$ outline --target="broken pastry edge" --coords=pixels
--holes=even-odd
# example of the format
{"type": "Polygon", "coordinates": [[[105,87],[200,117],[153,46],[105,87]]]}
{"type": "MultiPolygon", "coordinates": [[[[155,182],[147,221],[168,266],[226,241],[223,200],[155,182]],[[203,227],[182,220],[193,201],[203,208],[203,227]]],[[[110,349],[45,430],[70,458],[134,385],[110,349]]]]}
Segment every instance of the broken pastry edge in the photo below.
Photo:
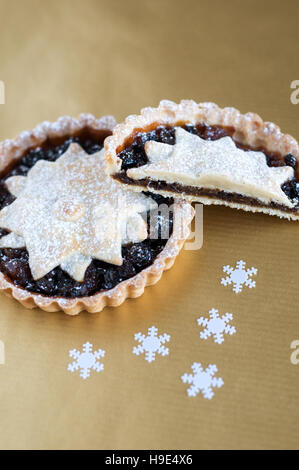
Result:
{"type": "Polygon", "coordinates": [[[70,298],[45,296],[31,292],[16,285],[0,271],[0,291],[13,298],[27,308],[39,308],[45,311],[50,312],[62,311],[69,315],[76,315],[84,310],[90,313],[97,313],[103,310],[107,306],[112,307],[116,307],[120,305],[128,298],[136,298],[142,295],[146,287],[157,283],[161,277],[164,271],[170,269],[188,237],[190,232],[190,225],[194,215],[195,211],[189,203],[182,201],[174,202],[174,216],[181,220],[184,225],[185,229],[182,236],[181,226],[174,226],[173,232],[166,244],[164,248],[150,266],[131,278],[121,282],[111,289],[86,297],[70,298]]]}
{"type": "MultiPolygon", "coordinates": [[[[288,210],[292,210],[296,205],[290,201],[282,190],[281,200],[279,200],[276,193],[271,194],[270,191],[265,191],[263,187],[261,188],[254,187],[253,185],[248,185],[246,191],[244,191],[242,183],[238,184],[232,184],[228,178],[221,175],[213,175],[213,185],[210,180],[208,184],[204,184],[204,179],[211,179],[210,175],[208,174],[202,176],[201,180],[202,186],[192,180],[185,178],[184,182],[180,182],[180,185],[200,190],[209,190],[217,192],[222,192],[226,193],[237,194],[242,197],[255,199],[262,204],[268,205],[272,203],[282,205],[288,210]]],[[[153,183],[164,183],[170,186],[174,184],[178,184],[175,178],[176,174],[169,174],[168,177],[161,179],[154,177],[152,172],[150,176],[145,173],[145,175],[134,175],[135,177],[131,181],[136,181],[136,185],[139,180],[149,179],[153,183]]],[[[183,188],[181,193],[169,191],[166,188],[164,194],[151,186],[147,190],[168,197],[174,197],[174,195],[181,199],[191,202],[198,202],[198,198],[201,196],[184,193],[183,188]]],[[[132,172],[127,172],[130,179],[132,172]]],[[[144,186],[140,188],[140,191],[144,190],[144,186]]]]}
{"type": "MultiPolygon", "coordinates": [[[[206,102],[200,103],[190,100],[182,100],[179,104],[166,100],[162,100],[157,108],[143,108],[140,115],[128,116],[124,122],[116,126],[111,136],[107,137],[104,144],[107,167],[110,174],[120,184],[127,184],[131,190],[144,191],[145,185],[141,186],[136,179],[128,184],[119,180],[118,175],[121,171],[122,160],[117,155],[127,147],[138,133],[151,131],[161,125],[180,126],[186,124],[199,124],[216,125],[234,128],[233,141],[246,145],[257,151],[262,147],[266,152],[284,155],[291,153],[297,160],[299,165],[299,145],[295,138],[288,134],[284,134],[276,124],[262,120],[260,116],[251,112],[244,114],[232,107],[221,108],[214,103],[206,102]]],[[[261,207],[239,203],[234,203],[220,199],[211,199],[207,197],[191,196],[184,194],[184,200],[191,202],[197,202],[210,205],[215,204],[241,209],[253,212],[262,212],[270,215],[274,215],[291,220],[299,220],[299,214],[284,211],[276,208],[266,207],[261,207]]],[[[180,194],[171,191],[152,189],[148,185],[147,190],[166,197],[176,197],[180,200],[180,194]]]]}
{"type": "MultiPolygon", "coordinates": [[[[296,206],[281,189],[282,185],[294,177],[294,170],[291,166],[273,167],[268,167],[265,154],[261,152],[247,151],[237,148],[231,137],[224,137],[217,140],[205,140],[198,136],[194,135],[179,127],[175,127],[176,144],[172,145],[148,141],[143,145],[148,158],[148,163],[144,165],[127,169],[126,173],[129,178],[135,181],[147,179],[157,183],[161,181],[167,185],[179,184],[181,186],[202,190],[212,190],[233,193],[259,200],[264,204],[277,203],[292,209],[296,206]],[[260,170],[264,178],[263,185],[255,179],[260,170]],[[218,165],[219,160],[224,166],[220,171],[218,165]],[[187,169],[188,161],[194,167],[187,169]],[[234,172],[238,172],[240,177],[236,178],[234,172]],[[251,167],[248,175],[245,170],[251,167]],[[181,166],[184,161],[186,165],[181,166]]],[[[182,199],[184,198],[182,190],[182,199]]]]}
{"type": "MultiPolygon", "coordinates": [[[[179,193],[168,190],[154,189],[150,186],[141,186],[136,184],[136,186],[133,181],[129,184],[125,183],[133,191],[139,192],[144,191],[151,192],[167,198],[174,198],[176,202],[181,202],[185,201],[189,203],[208,205],[222,205],[231,208],[254,213],[261,213],[273,216],[276,216],[282,219],[286,219],[290,221],[299,221],[299,213],[292,212],[288,212],[289,208],[287,206],[285,211],[271,207],[256,206],[245,204],[227,201],[223,199],[212,198],[207,196],[199,196],[184,194],[184,198],[181,197],[179,193]]],[[[121,182],[116,178],[114,178],[117,183],[122,185],[125,184],[121,182]]]]}

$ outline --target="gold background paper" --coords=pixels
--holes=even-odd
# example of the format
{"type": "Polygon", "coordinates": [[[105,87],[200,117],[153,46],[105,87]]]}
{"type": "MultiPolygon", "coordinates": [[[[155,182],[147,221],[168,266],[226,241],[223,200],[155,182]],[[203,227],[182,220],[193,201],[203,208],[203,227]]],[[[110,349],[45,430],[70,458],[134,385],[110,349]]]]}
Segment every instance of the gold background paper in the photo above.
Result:
{"type": "MultiPolygon", "coordinates": [[[[0,339],[5,343],[6,363],[0,366],[0,448],[140,449],[299,448],[299,366],[291,363],[291,341],[299,339],[298,274],[299,224],[261,215],[248,214],[223,208],[204,208],[204,245],[200,251],[182,251],[174,266],[156,286],[147,289],[141,298],[125,302],[121,307],[93,315],[84,313],[72,318],[60,313],[47,313],[37,310],[27,310],[11,299],[0,295],[0,339]],[[216,389],[213,400],[187,397],[187,387],[180,379],[194,361],[218,366],[217,376],[224,378],[224,387],[216,389]],[[94,373],[85,381],[67,371],[69,349],[81,347],[86,340],[106,351],[103,373],[94,373]],[[151,364],[132,354],[135,332],[145,332],[152,324],[171,335],[169,356],[159,357],[151,364]],[[237,333],[218,345],[211,339],[201,340],[196,318],[207,315],[212,306],[222,313],[233,312],[237,333]],[[245,288],[239,295],[220,284],[223,265],[234,265],[240,258],[259,269],[256,289],[245,288]]],[[[0,78],[6,85],[6,105],[0,105],[0,139],[10,138],[44,120],[55,120],[59,115],[90,112],[96,115],[114,114],[119,121],[146,106],[156,106],[160,99],[214,101],[221,106],[235,106],[243,112],[254,111],[298,138],[299,105],[290,104],[290,83],[299,77],[299,4],[297,0],[208,1],[190,0],[84,0],[0,0],[0,78]]]]}

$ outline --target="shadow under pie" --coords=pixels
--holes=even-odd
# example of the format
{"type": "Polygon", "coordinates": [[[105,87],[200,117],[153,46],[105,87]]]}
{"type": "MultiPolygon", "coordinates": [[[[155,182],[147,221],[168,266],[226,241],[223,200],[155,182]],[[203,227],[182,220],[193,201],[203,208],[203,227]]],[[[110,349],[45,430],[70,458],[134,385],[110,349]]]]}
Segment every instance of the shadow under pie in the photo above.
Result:
{"type": "Polygon", "coordinates": [[[77,120],[66,116],[53,123],[42,123],[32,131],[23,133],[14,140],[0,143],[0,167],[1,171],[0,188],[0,288],[27,307],[37,306],[47,311],[61,310],[73,315],[85,309],[95,313],[106,306],[117,306],[128,297],[136,297],[142,294],[145,287],[158,281],[164,270],[170,267],[188,235],[188,228],[194,212],[189,204],[146,192],[140,194],[122,188],[107,175],[103,149],[105,138],[111,134],[116,121],[111,117],[96,119],[90,115],[81,115],[77,120]],[[173,221],[178,215],[186,229],[183,236],[175,232],[173,221]],[[158,209],[161,204],[168,209],[166,217],[162,218],[158,209]],[[163,225],[167,225],[168,232],[166,237],[163,225]],[[153,219],[155,236],[151,233],[153,219]],[[154,217],[155,211],[159,216],[154,217]]]}

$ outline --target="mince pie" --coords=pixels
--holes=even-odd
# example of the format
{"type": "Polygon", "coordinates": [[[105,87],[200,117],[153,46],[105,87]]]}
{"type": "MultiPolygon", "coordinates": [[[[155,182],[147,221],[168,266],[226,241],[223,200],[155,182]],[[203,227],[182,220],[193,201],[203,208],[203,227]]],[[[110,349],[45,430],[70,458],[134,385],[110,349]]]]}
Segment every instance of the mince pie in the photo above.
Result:
{"type": "Polygon", "coordinates": [[[98,120],[90,115],[81,115],[79,119],[64,117],[53,123],[43,122],[31,132],[23,132],[17,139],[0,143],[0,289],[14,297],[27,307],[37,306],[47,311],[61,310],[73,315],[85,309],[91,312],[101,311],[104,306],[115,306],[120,304],[128,297],[137,297],[143,293],[145,286],[157,282],[163,271],[171,266],[189,232],[188,228],[193,215],[193,210],[190,204],[182,202],[175,203],[172,198],[128,191],[126,187],[118,185],[108,174],[104,154],[104,140],[111,133],[116,121],[109,116],[98,120]],[[162,213],[159,209],[161,204],[168,209],[162,213]]]}
{"type": "Polygon", "coordinates": [[[299,220],[299,147],[297,141],[289,135],[281,133],[276,125],[263,121],[258,115],[251,113],[243,115],[234,108],[220,108],[212,103],[196,103],[192,101],[182,101],[179,105],[169,101],[162,101],[158,108],[144,108],[140,116],[129,116],[124,123],[116,126],[111,137],[107,138],[105,142],[106,158],[110,174],[118,182],[131,187],[135,191],[147,190],[155,194],[208,204],[220,204],[248,211],[265,213],[295,220],[299,220]]]}

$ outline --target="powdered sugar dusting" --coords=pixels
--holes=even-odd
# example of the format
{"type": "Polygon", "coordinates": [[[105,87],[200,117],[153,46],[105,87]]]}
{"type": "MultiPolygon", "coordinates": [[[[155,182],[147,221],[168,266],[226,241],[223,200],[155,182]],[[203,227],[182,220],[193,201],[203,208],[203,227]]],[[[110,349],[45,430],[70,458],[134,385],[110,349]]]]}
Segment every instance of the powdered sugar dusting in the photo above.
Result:
{"type": "Polygon", "coordinates": [[[175,131],[176,139],[176,145],[170,145],[152,141],[145,142],[145,150],[150,163],[140,167],[127,170],[129,178],[138,179],[149,178],[189,186],[209,188],[237,193],[256,198],[266,202],[274,201],[290,207],[295,206],[282,190],[280,186],[294,176],[294,169],[288,166],[282,167],[268,167],[265,155],[261,152],[245,151],[237,147],[231,137],[224,137],[218,140],[212,141],[205,140],[196,135],[191,134],[178,126],[175,131]]]}
{"type": "Polygon", "coordinates": [[[26,150],[34,146],[41,145],[48,137],[67,136],[73,135],[82,129],[89,127],[98,130],[108,130],[112,131],[116,124],[116,119],[112,116],[104,116],[98,119],[97,119],[91,114],[86,114],[82,113],[78,119],[68,116],[62,116],[56,122],[44,121],[39,124],[31,131],[23,131],[13,140],[7,139],[0,143],[0,170],[4,169],[9,164],[14,160],[18,159],[26,150]]]}
{"type": "MultiPolygon", "coordinates": [[[[60,264],[76,280],[81,281],[92,257],[117,265],[122,264],[121,248],[124,239],[136,242],[136,236],[141,235],[141,242],[147,235],[144,231],[134,228],[126,230],[127,224],[136,223],[133,216],[139,213],[143,213],[155,206],[154,202],[144,195],[125,190],[107,175],[103,150],[89,156],[78,144],[71,144],[67,151],[55,162],[39,160],[29,172],[22,190],[17,190],[18,196],[13,203],[0,211],[0,227],[7,229],[19,237],[23,238],[29,254],[29,264],[34,279],[39,279],[60,264]],[[130,240],[130,233],[135,239],[130,240]]],[[[9,178],[9,184],[11,188],[20,186],[19,176],[9,178]]],[[[10,238],[6,238],[8,248],[10,238]]],[[[16,244],[15,237],[12,241],[16,244]]]]}
{"type": "MultiPolygon", "coordinates": [[[[87,297],[77,298],[47,297],[27,291],[17,286],[10,281],[0,272],[0,290],[7,293],[27,307],[31,308],[36,306],[48,312],[61,310],[70,315],[75,315],[84,310],[94,313],[99,312],[106,306],[114,306],[119,305],[128,297],[135,297],[141,295],[147,285],[157,282],[161,276],[163,270],[168,269],[173,264],[174,258],[182,246],[184,241],[175,233],[175,226],[173,232],[165,247],[151,266],[132,278],[122,282],[112,289],[87,297]]],[[[33,146],[42,145],[44,141],[51,137],[61,136],[61,126],[45,120],[31,131],[31,139],[24,135],[26,142],[19,137],[13,140],[7,139],[0,143],[0,169],[6,168],[33,146]]],[[[183,201],[174,203],[174,215],[184,219],[184,224],[188,227],[194,215],[193,206],[183,201]]],[[[60,121],[62,125],[64,120],[68,120],[67,136],[73,135],[87,126],[86,115],[80,115],[78,119],[65,117],[60,121]]],[[[90,119],[92,129],[112,130],[115,126],[116,122],[113,117],[108,116],[98,119],[90,119]]],[[[127,137],[127,131],[121,126],[116,126],[122,128],[122,137],[127,137]]],[[[151,122],[154,117],[151,113],[151,122]]],[[[142,119],[146,125],[147,120],[142,119]]],[[[188,229],[186,236],[190,233],[188,229]]],[[[131,124],[134,126],[136,122],[131,124]]]]}
{"type": "Polygon", "coordinates": [[[294,138],[287,134],[283,134],[278,126],[272,123],[263,122],[260,116],[254,113],[249,113],[243,114],[238,110],[232,107],[220,108],[215,103],[209,102],[197,103],[192,100],[182,100],[179,104],[168,100],[162,100],[157,108],[145,108],[141,110],[141,114],[137,116],[133,115],[126,118],[125,122],[115,127],[112,136],[108,137],[105,142],[106,156],[110,174],[120,172],[122,161],[118,156],[118,149],[123,147],[125,140],[129,137],[133,135],[136,130],[145,129],[152,125],[166,125],[176,126],[180,123],[189,123],[194,125],[201,123],[209,125],[231,126],[236,130],[233,136],[235,140],[252,147],[262,147],[266,149],[270,152],[278,152],[284,155],[291,153],[297,158],[299,158],[299,149],[298,142],[294,138]]]}

